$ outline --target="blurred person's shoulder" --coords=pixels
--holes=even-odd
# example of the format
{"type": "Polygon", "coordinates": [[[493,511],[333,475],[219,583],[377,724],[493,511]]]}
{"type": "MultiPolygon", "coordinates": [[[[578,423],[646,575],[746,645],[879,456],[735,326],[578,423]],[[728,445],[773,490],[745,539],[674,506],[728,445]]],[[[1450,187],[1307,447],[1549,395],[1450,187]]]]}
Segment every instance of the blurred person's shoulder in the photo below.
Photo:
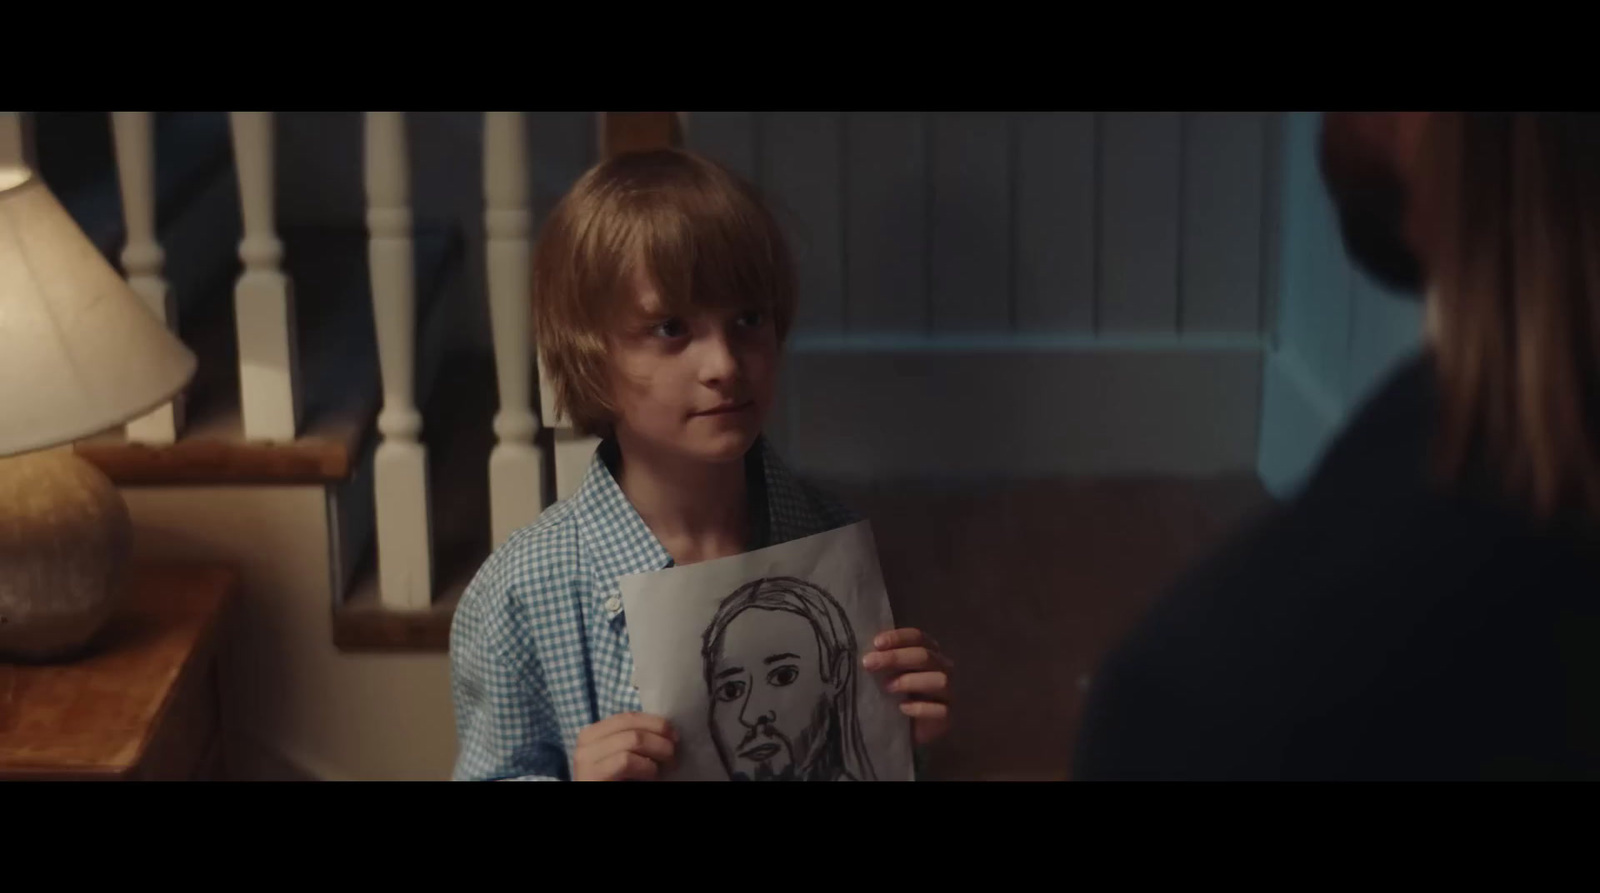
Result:
{"type": "MultiPolygon", "coordinates": [[[[1380,774],[1385,766],[1421,766],[1446,735],[1482,716],[1490,692],[1515,691],[1526,736],[1561,736],[1549,723],[1564,707],[1549,700],[1550,690],[1585,691],[1600,699],[1600,562],[1587,544],[1547,532],[1491,500],[1445,492],[1430,481],[1425,463],[1435,394],[1426,357],[1417,357],[1398,368],[1338,436],[1301,492],[1266,511],[1158,600],[1138,627],[1102,666],[1094,684],[1118,703],[1140,698],[1152,707],[1129,706],[1131,727],[1168,735],[1201,726],[1216,730],[1218,754],[1237,743],[1239,754],[1257,753],[1263,775],[1298,765],[1380,774]],[[1396,762],[1375,751],[1381,741],[1396,762]]],[[[1480,744],[1487,751],[1543,747],[1526,742],[1500,747],[1489,734],[1480,744]]]]}

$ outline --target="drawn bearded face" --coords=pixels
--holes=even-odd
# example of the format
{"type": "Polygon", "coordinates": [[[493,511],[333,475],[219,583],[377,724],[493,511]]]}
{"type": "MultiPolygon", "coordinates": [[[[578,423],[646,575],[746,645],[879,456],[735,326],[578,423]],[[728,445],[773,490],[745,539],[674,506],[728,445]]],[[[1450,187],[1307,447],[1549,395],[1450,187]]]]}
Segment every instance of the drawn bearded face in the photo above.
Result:
{"type": "MultiPolygon", "coordinates": [[[[824,678],[824,659],[816,632],[807,618],[790,611],[751,607],[743,611],[727,624],[711,678],[711,731],[731,780],[777,781],[802,779],[815,759],[824,752],[838,686],[824,678]]],[[[828,675],[838,681],[843,675],[835,670],[828,675]]]]}

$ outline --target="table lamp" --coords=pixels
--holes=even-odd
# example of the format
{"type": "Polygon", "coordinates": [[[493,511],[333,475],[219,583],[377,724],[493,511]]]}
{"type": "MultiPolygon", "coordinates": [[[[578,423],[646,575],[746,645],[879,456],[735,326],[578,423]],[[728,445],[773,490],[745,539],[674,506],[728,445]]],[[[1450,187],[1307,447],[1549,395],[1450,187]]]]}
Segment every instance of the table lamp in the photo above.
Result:
{"type": "Polygon", "coordinates": [[[194,355],[162,325],[82,231],[31,167],[20,113],[0,111],[0,662],[47,662],[69,660],[84,653],[117,606],[131,542],[131,524],[121,494],[99,470],[74,454],[71,441],[112,428],[142,415],[173,398],[190,380],[197,364],[194,355]]]}

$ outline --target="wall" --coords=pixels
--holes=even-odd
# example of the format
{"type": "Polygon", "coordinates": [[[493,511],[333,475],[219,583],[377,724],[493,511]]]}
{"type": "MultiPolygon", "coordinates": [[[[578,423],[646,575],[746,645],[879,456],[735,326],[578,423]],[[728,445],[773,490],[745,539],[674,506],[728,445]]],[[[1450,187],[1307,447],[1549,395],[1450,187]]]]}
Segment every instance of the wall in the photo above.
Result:
{"type": "MultiPolygon", "coordinates": [[[[1273,320],[1277,283],[1279,116],[1266,113],[946,113],[706,112],[687,115],[686,142],[755,180],[780,207],[800,261],[803,301],[772,434],[802,471],[837,480],[895,477],[1010,477],[1134,473],[1212,474],[1256,467],[1262,368],[1257,358],[1273,320]]],[[[489,349],[483,280],[482,115],[471,111],[408,114],[415,219],[459,223],[468,243],[458,341],[489,349]]],[[[281,113],[278,200],[284,223],[362,222],[361,120],[358,112],[281,113]]],[[[591,112],[530,113],[528,138],[536,224],[595,155],[595,121],[591,112]]]]}
{"type": "Polygon", "coordinates": [[[685,142],[755,180],[779,207],[799,257],[803,293],[775,435],[801,470],[839,481],[893,477],[988,478],[1134,473],[1209,474],[1255,466],[1261,346],[1274,301],[1278,201],[1276,116],[1263,113],[718,113],[690,113],[685,142]]]}
{"type": "Polygon", "coordinates": [[[309,777],[324,780],[441,780],[449,777],[457,749],[446,656],[438,654],[356,655],[340,653],[333,644],[326,496],[321,486],[296,487],[126,487],[122,489],[135,525],[135,558],[222,560],[236,564],[244,584],[228,623],[222,681],[231,767],[252,779],[309,777]]]}
{"type": "Polygon", "coordinates": [[[1258,472],[1269,491],[1281,497],[1294,493],[1343,423],[1400,360],[1413,352],[1421,338],[1421,302],[1391,293],[1352,266],[1340,239],[1336,215],[1318,173],[1316,149],[1321,116],[1316,113],[1288,114],[1285,129],[1282,207],[1283,227],[1279,316],[1272,347],[1263,367],[1263,400],[1258,472]]]}

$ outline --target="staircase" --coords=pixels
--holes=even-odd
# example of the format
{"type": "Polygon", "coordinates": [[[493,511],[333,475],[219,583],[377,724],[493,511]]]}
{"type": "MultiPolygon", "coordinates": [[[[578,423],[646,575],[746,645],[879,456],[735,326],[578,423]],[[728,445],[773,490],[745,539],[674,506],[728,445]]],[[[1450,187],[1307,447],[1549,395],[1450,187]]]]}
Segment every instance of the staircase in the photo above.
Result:
{"type": "MultiPolygon", "coordinates": [[[[225,672],[229,774],[236,778],[433,779],[447,777],[456,746],[448,690],[448,636],[455,603],[492,546],[489,468],[502,382],[516,380],[519,357],[496,356],[482,302],[484,280],[507,281],[484,246],[531,242],[532,216],[546,209],[596,154],[594,112],[526,116],[502,113],[486,134],[487,177],[472,169],[421,169],[484,118],[445,112],[372,128],[378,114],[278,114],[264,142],[251,143],[226,112],[152,114],[154,218],[178,335],[198,355],[198,373],[184,397],[184,424],[172,443],[140,442],[121,428],[81,440],[75,449],[121,487],[135,520],[137,558],[224,558],[241,566],[245,597],[230,624],[225,672]],[[259,340],[274,334],[238,324],[242,254],[261,264],[263,238],[281,243],[281,273],[291,285],[287,352],[300,401],[293,438],[247,437],[242,368],[261,379],[259,340]],[[402,607],[380,584],[377,454],[386,436],[402,448],[425,452],[426,605],[402,607]],[[277,207],[334,206],[337,202],[285,201],[285,190],[313,184],[333,196],[351,194],[349,178],[365,175],[367,206],[274,219],[277,207]],[[410,319],[392,317],[404,271],[391,264],[395,232],[411,237],[410,319]],[[384,429],[385,394],[390,408],[411,403],[421,414],[420,447],[409,447],[402,428],[384,429]],[[489,214],[455,199],[488,191],[489,214]],[[425,208],[442,194],[455,208],[425,208]],[[313,142],[326,131],[327,151],[313,142]]],[[[107,259],[119,270],[128,235],[110,113],[35,114],[32,129],[41,174],[107,259]]],[[[590,447],[547,418],[531,442],[543,465],[532,487],[509,495],[529,520],[559,492],[555,455],[581,470],[590,447]]],[[[610,115],[611,146],[644,132],[637,124],[662,115],[610,115]]],[[[529,412],[538,413],[531,345],[520,359],[529,412]]],[[[527,303],[524,284],[495,292],[502,304],[527,303]]]]}

